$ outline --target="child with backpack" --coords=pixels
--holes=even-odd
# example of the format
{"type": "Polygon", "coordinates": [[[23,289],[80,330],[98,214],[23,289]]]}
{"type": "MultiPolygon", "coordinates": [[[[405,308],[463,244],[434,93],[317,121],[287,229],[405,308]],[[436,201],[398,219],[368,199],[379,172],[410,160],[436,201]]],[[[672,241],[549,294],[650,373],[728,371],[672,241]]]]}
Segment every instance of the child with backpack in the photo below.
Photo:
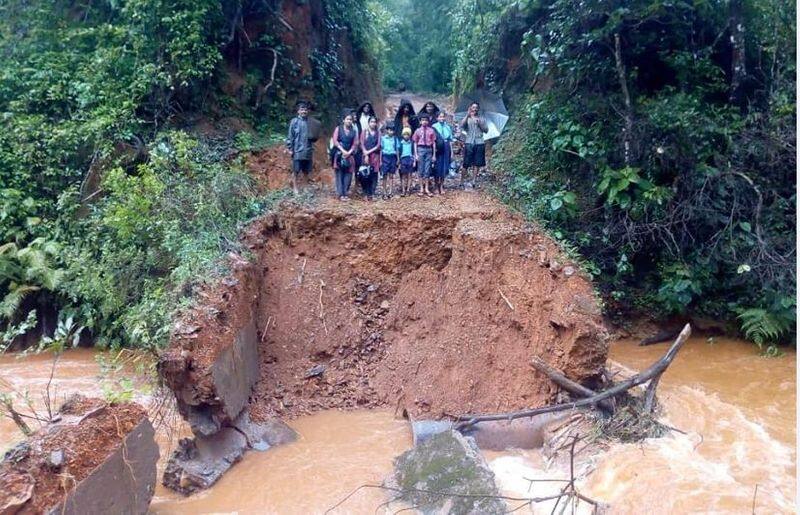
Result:
{"type": "Polygon", "coordinates": [[[446,121],[446,115],[444,111],[438,112],[438,121],[432,126],[436,132],[435,158],[434,171],[434,188],[436,193],[440,195],[444,195],[443,183],[450,170],[452,155],[452,150],[451,146],[454,136],[452,128],[446,121]]]}
{"type": "Polygon", "coordinates": [[[382,199],[388,199],[393,196],[394,184],[394,179],[400,159],[400,142],[395,133],[395,128],[392,123],[388,123],[385,127],[385,133],[382,137],[381,142],[381,160],[380,173],[382,185],[382,199]]]}
{"type": "Polygon", "coordinates": [[[411,177],[414,171],[415,161],[414,144],[411,139],[412,133],[410,127],[404,127],[402,131],[402,139],[400,142],[400,148],[399,152],[400,158],[400,182],[401,196],[405,197],[406,195],[410,194],[411,184],[411,177]]]}

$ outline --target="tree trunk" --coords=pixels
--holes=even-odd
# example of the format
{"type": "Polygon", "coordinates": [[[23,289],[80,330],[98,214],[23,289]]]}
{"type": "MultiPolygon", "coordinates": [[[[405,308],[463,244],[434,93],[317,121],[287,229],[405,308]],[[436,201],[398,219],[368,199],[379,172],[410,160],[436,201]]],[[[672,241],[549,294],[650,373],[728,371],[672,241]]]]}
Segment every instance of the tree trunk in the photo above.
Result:
{"type": "Polygon", "coordinates": [[[631,162],[631,142],[633,127],[633,120],[632,103],[627,84],[625,67],[622,59],[620,38],[618,33],[614,35],[615,44],[614,51],[616,68],[625,106],[624,117],[623,139],[624,153],[624,161],[626,166],[629,166],[631,162]]]}
{"type": "Polygon", "coordinates": [[[730,0],[729,23],[729,28],[731,48],[731,81],[729,95],[729,101],[734,104],[742,106],[744,98],[743,91],[743,87],[747,72],[746,67],[745,28],[743,20],[743,0],[730,0]]]}
{"type": "Polygon", "coordinates": [[[671,346],[665,355],[646,369],[604,391],[592,396],[568,403],[553,405],[507,413],[501,413],[485,415],[473,414],[460,415],[455,418],[459,424],[455,427],[459,430],[481,422],[500,420],[510,420],[542,414],[572,410],[583,407],[595,406],[606,399],[610,399],[634,387],[652,380],[657,381],[652,390],[650,404],[651,408],[654,400],[655,388],[660,377],[673,361],[678,352],[691,335],[691,325],[686,324],[676,340],[671,346]]]}

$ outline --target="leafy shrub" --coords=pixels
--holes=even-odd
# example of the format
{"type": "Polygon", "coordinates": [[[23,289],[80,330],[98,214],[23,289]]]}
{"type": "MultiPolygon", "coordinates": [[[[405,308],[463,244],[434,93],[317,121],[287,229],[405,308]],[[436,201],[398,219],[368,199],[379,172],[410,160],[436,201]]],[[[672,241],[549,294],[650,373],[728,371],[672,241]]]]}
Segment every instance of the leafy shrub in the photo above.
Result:
{"type": "Polygon", "coordinates": [[[54,242],[48,241],[43,238],[37,238],[24,248],[19,248],[13,241],[0,246],[0,286],[5,291],[5,295],[0,301],[0,316],[11,320],[17,312],[26,297],[43,291],[52,292],[61,286],[64,271],[55,264],[60,251],[59,246],[54,242]]]}
{"type": "Polygon", "coordinates": [[[129,345],[155,347],[163,343],[168,336],[169,318],[173,309],[191,291],[192,283],[219,272],[219,257],[229,251],[241,251],[236,237],[242,224],[271,204],[277,197],[261,198],[257,195],[252,180],[245,170],[241,157],[229,163],[220,159],[215,149],[178,130],[161,133],[155,142],[148,161],[138,166],[134,174],[129,174],[118,168],[111,170],[102,183],[107,194],[86,219],[68,221],[72,251],[66,258],[67,274],[61,292],[70,298],[77,316],[107,345],[129,345]]]}
{"type": "Polygon", "coordinates": [[[345,4],[323,1],[324,21],[330,30],[319,47],[328,60],[320,67],[335,74],[303,83],[298,64],[285,57],[289,50],[277,30],[267,30],[252,42],[244,29],[245,17],[256,16],[260,25],[278,26],[281,2],[125,0],[88,2],[11,0],[0,4],[0,242],[0,330],[5,344],[36,326],[37,308],[46,304],[59,310],[56,340],[73,344],[89,330],[101,344],[156,347],[166,341],[171,311],[188,297],[193,283],[215,274],[221,254],[238,250],[237,232],[242,223],[277,200],[258,196],[238,154],[275,143],[274,128],[283,129],[287,98],[302,92],[331,93],[339,101],[346,95],[336,84],[343,77],[339,52],[348,42],[365,63],[375,32],[367,17],[352,14],[366,11],[366,0],[348,0],[345,4]],[[246,133],[212,134],[199,140],[175,128],[218,115],[236,118],[264,129],[261,135],[246,133]],[[277,74],[268,95],[263,95],[270,71],[263,58],[274,50],[277,74]],[[235,73],[245,80],[234,91],[224,88],[235,73]],[[237,67],[222,66],[234,47],[238,52],[237,67]]]}
{"type": "MultiPolygon", "coordinates": [[[[765,2],[732,2],[719,9],[700,3],[552,0],[545,2],[499,2],[501,8],[489,18],[491,26],[501,27],[512,17],[530,22],[518,45],[531,75],[525,82],[545,84],[523,98],[494,156],[494,165],[506,178],[503,194],[508,201],[571,243],[599,270],[598,279],[611,314],[620,317],[631,311],[660,316],[700,312],[710,316],[739,320],[744,335],[760,345],[793,341],[795,313],[782,300],[795,298],[795,238],[796,209],[794,4],[780,0],[765,2]],[[740,23],[747,29],[744,53],[734,55],[730,28],[740,23]],[[733,80],[732,59],[746,75],[733,80]],[[574,202],[566,203],[567,192],[574,194],[574,202]]],[[[475,70],[489,65],[497,51],[478,37],[472,45],[479,58],[475,70]]],[[[465,13],[476,6],[466,0],[459,2],[465,13]]],[[[469,63],[458,61],[455,68],[469,70],[469,63]]]]}

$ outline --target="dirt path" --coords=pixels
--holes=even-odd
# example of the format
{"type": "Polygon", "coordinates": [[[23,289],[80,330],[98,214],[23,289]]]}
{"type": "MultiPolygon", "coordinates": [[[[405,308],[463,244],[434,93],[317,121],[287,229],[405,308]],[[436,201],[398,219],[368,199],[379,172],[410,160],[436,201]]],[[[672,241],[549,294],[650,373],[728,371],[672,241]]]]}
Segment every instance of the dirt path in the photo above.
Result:
{"type": "MultiPolygon", "coordinates": [[[[218,427],[228,424],[245,403],[256,420],[271,416],[292,417],[327,409],[389,407],[415,418],[436,418],[464,412],[499,412],[539,406],[551,401],[555,391],[549,380],[530,369],[529,362],[538,355],[575,380],[590,382],[599,375],[607,355],[607,336],[591,283],[546,235],[510,212],[494,198],[483,192],[448,189],[444,197],[409,197],[367,202],[357,195],[347,203],[332,198],[324,144],[318,143],[312,197],[254,221],[243,236],[252,261],[231,257],[232,275],[198,293],[199,302],[185,313],[162,361],[162,377],[176,392],[182,413],[218,427]],[[249,357],[258,354],[258,370],[249,370],[254,389],[236,373],[238,356],[247,349],[249,357]]],[[[289,158],[274,148],[252,157],[248,164],[264,188],[287,186],[289,158]]],[[[428,96],[397,93],[386,98],[386,107],[394,110],[402,97],[423,106],[428,96]]],[[[447,99],[433,98],[447,109],[447,99]]]]}
{"type": "MultiPolygon", "coordinates": [[[[283,152],[283,145],[277,145],[251,154],[247,159],[247,168],[262,191],[291,188],[291,179],[290,175],[291,163],[290,157],[283,152]]],[[[330,166],[327,147],[329,135],[333,130],[326,130],[323,137],[315,143],[312,175],[308,185],[315,195],[330,194],[333,190],[333,172],[330,166]]],[[[392,93],[386,96],[384,102],[385,112],[383,116],[384,120],[393,120],[397,109],[402,99],[411,101],[417,113],[428,100],[432,100],[441,108],[452,114],[452,98],[440,95],[426,95],[407,92],[408,93],[392,93]]],[[[359,197],[359,188],[355,180],[351,189],[355,197],[359,197]]],[[[445,187],[453,186],[448,182],[445,187]]]]}

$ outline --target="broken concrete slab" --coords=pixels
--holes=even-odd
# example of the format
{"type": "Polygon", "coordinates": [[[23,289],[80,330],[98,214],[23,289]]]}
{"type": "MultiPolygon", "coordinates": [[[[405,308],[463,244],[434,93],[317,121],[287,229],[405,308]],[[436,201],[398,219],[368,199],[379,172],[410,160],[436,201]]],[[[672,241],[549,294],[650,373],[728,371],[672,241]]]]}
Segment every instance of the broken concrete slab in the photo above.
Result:
{"type": "Polygon", "coordinates": [[[297,439],[298,434],[285,423],[279,419],[273,419],[262,422],[255,422],[251,420],[249,414],[245,411],[234,423],[233,427],[245,436],[249,447],[255,450],[264,451],[272,447],[292,442],[297,439]]]}
{"type": "Polygon", "coordinates": [[[155,489],[156,465],[159,455],[153,428],[142,407],[134,403],[109,404],[100,399],[91,399],[76,395],[72,397],[60,409],[57,418],[61,421],[47,425],[7,453],[0,465],[0,514],[22,513],[73,514],[116,513],[146,514],[155,489]]]}
{"type": "Polygon", "coordinates": [[[252,388],[259,376],[258,338],[254,321],[252,317],[250,322],[243,327],[237,335],[234,344],[220,353],[211,369],[217,396],[220,400],[222,408],[227,417],[232,420],[236,418],[247,404],[252,388]]]}
{"type": "Polygon", "coordinates": [[[455,431],[449,430],[434,435],[395,459],[395,472],[390,485],[403,491],[401,499],[427,514],[498,514],[507,512],[507,506],[503,500],[497,498],[499,492],[494,480],[494,475],[472,439],[464,436],[455,431]]]}
{"type": "Polygon", "coordinates": [[[178,449],[174,451],[166,466],[162,482],[166,487],[186,495],[208,488],[212,485],[237,462],[241,459],[246,451],[250,449],[261,451],[296,440],[297,433],[280,420],[274,419],[263,422],[253,422],[246,410],[231,426],[225,427],[210,437],[199,435],[194,438],[184,438],[179,441],[178,449]]]}
{"type": "Polygon", "coordinates": [[[411,422],[412,430],[412,437],[413,445],[416,446],[428,440],[437,434],[453,429],[454,425],[451,421],[441,420],[419,420],[411,422]]]}
{"type": "Polygon", "coordinates": [[[149,420],[145,419],[126,436],[122,445],[85,479],[77,484],[61,505],[51,509],[48,513],[70,515],[113,513],[146,514],[155,489],[156,475],[156,466],[159,456],[159,451],[154,438],[154,430],[149,420]]]}
{"type": "MultiPolygon", "coordinates": [[[[233,334],[218,335],[223,339],[231,341],[228,345],[220,345],[220,349],[213,354],[202,358],[208,362],[200,367],[197,355],[185,349],[170,349],[161,356],[158,367],[160,375],[175,394],[179,411],[189,423],[195,435],[210,436],[231,423],[247,405],[253,386],[259,378],[259,341],[254,317],[252,311],[233,334]]],[[[213,338],[211,332],[207,331],[203,338],[213,338]]]]}
{"type": "Polygon", "coordinates": [[[207,488],[214,484],[232,465],[241,459],[247,447],[247,440],[242,434],[233,428],[226,428],[211,436],[198,436],[194,438],[184,438],[179,441],[178,448],[174,451],[167,464],[163,476],[163,483],[166,487],[187,495],[207,488]]]}

